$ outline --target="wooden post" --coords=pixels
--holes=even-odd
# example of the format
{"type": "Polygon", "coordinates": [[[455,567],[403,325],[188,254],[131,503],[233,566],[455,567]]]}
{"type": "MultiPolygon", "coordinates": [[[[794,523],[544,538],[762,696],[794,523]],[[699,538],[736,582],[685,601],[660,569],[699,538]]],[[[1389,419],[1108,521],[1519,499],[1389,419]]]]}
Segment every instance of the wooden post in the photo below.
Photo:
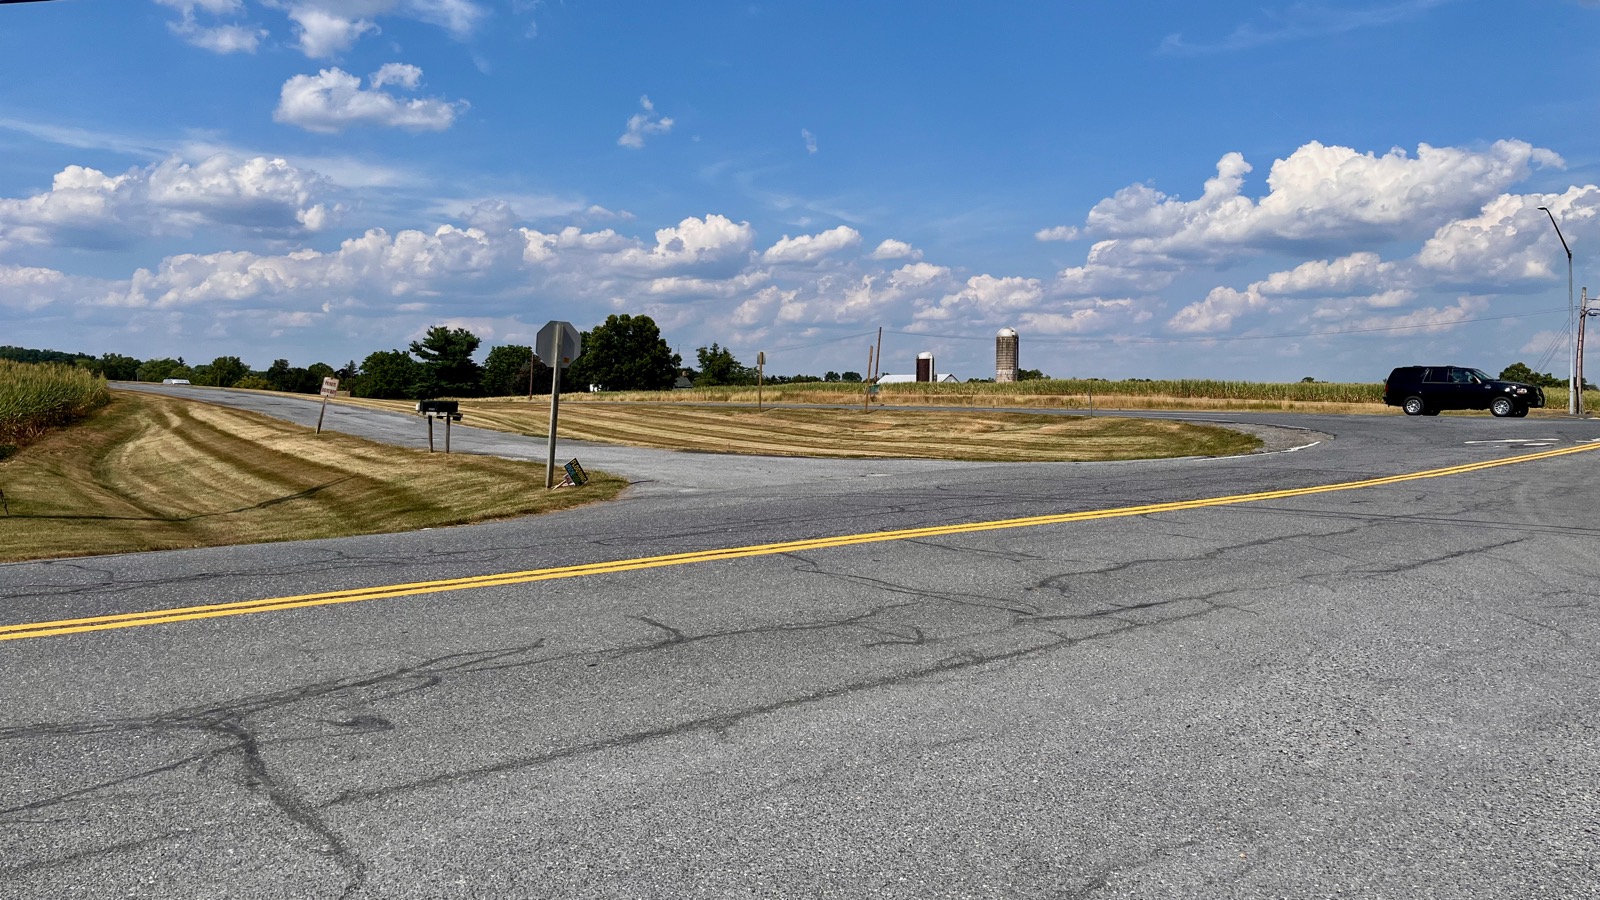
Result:
{"type": "Polygon", "coordinates": [[[876,383],[878,373],[877,369],[881,369],[881,349],[883,328],[879,325],[878,330],[875,360],[873,370],[868,374],[874,383],[876,383]]]}
{"type": "MultiPolygon", "coordinates": [[[[872,379],[869,377],[864,379],[863,394],[863,411],[868,412],[870,406],[872,379]]],[[[872,371],[875,359],[875,352],[873,347],[869,344],[869,359],[867,369],[869,376],[872,371]]]]}
{"type": "Polygon", "coordinates": [[[764,364],[764,351],[758,351],[758,355],[757,359],[758,365],[758,412],[762,411],[763,405],[764,364]]]}
{"type": "Polygon", "coordinates": [[[451,423],[453,419],[453,414],[446,414],[444,417],[445,422],[444,439],[444,448],[447,455],[450,453],[450,441],[451,423]]]}
{"type": "Polygon", "coordinates": [[[429,451],[430,453],[434,452],[434,440],[433,417],[432,415],[427,415],[428,429],[428,439],[429,451]]]}
{"type": "Polygon", "coordinates": [[[1585,414],[1583,403],[1583,390],[1585,382],[1584,369],[1584,350],[1586,321],[1590,313],[1588,306],[1587,289],[1585,285],[1582,294],[1582,299],[1578,311],[1578,324],[1576,354],[1576,413],[1581,416],[1585,414]]]}
{"type": "Polygon", "coordinates": [[[328,402],[328,397],[325,393],[322,398],[322,402],[316,427],[316,434],[320,434],[322,430],[324,418],[328,402]]]}
{"type": "Polygon", "coordinates": [[[536,354],[532,348],[530,348],[528,395],[529,402],[533,401],[534,391],[534,378],[536,354]]]}
{"type": "Polygon", "coordinates": [[[552,387],[547,446],[547,462],[546,489],[552,489],[555,484],[554,476],[556,452],[556,440],[558,425],[558,411],[562,360],[557,356],[552,367],[552,387]]]}

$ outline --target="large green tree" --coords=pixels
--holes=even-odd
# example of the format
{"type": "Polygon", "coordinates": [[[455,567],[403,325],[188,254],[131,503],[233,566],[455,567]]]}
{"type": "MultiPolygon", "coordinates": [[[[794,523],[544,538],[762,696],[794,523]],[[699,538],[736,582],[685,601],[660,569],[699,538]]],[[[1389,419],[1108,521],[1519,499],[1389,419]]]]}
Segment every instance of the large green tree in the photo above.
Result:
{"type": "Polygon", "coordinates": [[[421,365],[404,350],[374,352],[365,358],[351,388],[352,396],[382,399],[396,399],[413,398],[417,396],[417,383],[421,373],[421,365]]]}
{"type": "Polygon", "coordinates": [[[563,388],[581,390],[592,384],[607,390],[670,390],[678,376],[681,358],[670,349],[651,317],[615,314],[583,336],[582,353],[562,376],[563,388]]]}
{"type": "Polygon", "coordinates": [[[209,366],[210,382],[220,387],[232,387],[240,380],[249,374],[249,368],[238,356],[222,356],[214,359],[209,366]]]}
{"type": "Polygon", "coordinates": [[[1524,363],[1519,361],[1504,369],[1499,376],[1500,380],[1512,381],[1542,387],[1568,387],[1568,380],[1549,374],[1536,372],[1524,363]]]}
{"type": "Polygon", "coordinates": [[[142,362],[138,359],[113,353],[106,353],[88,366],[91,370],[103,376],[109,380],[122,381],[130,381],[136,379],[137,371],[142,362]]]}
{"type": "Polygon", "coordinates": [[[331,365],[321,362],[316,362],[307,367],[305,380],[301,389],[303,393],[320,393],[323,380],[328,377],[335,377],[338,373],[331,365]]]}
{"type": "Polygon", "coordinates": [[[756,372],[744,366],[737,360],[729,349],[720,347],[715,341],[710,347],[701,347],[696,350],[700,373],[694,380],[695,387],[754,384],[756,380],[756,372]]]}
{"type": "Polygon", "coordinates": [[[423,398],[443,396],[476,396],[480,393],[483,375],[482,369],[471,357],[482,341],[466,329],[435,326],[429,329],[423,340],[410,343],[410,352],[421,361],[420,394],[423,398]]]}
{"type": "MultiPolygon", "coordinates": [[[[493,346],[487,355],[483,369],[482,392],[485,396],[496,397],[510,396],[525,393],[528,388],[528,365],[533,356],[532,347],[514,344],[493,346]]],[[[545,391],[548,392],[548,376],[545,383],[545,391]]]]}
{"type": "Polygon", "coordinates": [[[149,360],[139,366],[136,372],[137,380],[143,382],[159,382],[169,378],[189,378],[192,372],[181,357],[175,359],[167,358],[149,360]]]}
{"type": "Polygon", "coordinates": [[[293,392],[297,384],[299,376],[294,371],[287,359],[276,359],[262,375],[271,386],[273,390],[285,392],[293,392]]]}

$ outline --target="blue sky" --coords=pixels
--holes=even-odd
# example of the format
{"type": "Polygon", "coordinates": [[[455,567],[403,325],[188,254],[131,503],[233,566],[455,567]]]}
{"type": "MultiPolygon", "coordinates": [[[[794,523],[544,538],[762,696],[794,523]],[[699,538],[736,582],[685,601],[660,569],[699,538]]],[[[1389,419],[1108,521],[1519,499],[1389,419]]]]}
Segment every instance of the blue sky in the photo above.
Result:
{"type": "Polygon", "coordinates": [[[922,349],[960,377],[992,376],[995,329],[1020,331],[1023,366],[1059,376],[1378,380],[1394,365],[1446,360],[1496,371],[1516,360],[1566,374],[1566,258],[1540,205],[1552,208],[1573,250],[1579,286],[1593,277],[1600,232],[1600,88],[1592,66],[1600,4],[1575,0],[1370,0],[1366,2],[861,2],[651,4],[594,0],[60,0],[0,6],[0,344],[138,356],[341,362],[405,345],[436,323],[469,327],[490,345],[527,342],[549,318],[589,327],[615,312],[651,315],[684,357],[713,340],[779,374],[865,368],[868,334],[885,328],[885,372],[907,372],[922,349]]]}

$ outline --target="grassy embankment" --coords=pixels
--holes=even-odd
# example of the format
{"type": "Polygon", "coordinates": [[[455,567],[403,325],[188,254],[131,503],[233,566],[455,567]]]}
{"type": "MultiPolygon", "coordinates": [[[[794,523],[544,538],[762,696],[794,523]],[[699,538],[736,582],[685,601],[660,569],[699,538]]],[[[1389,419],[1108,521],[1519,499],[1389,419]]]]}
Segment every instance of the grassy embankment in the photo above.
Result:
{"type": "MultiPolygon", "coordinates": [[[[1092,381],[1077,379],[1048,379],[1014,383],[896,384],[880,385],[878,400],[887,405],[929,405],[1083,409],[1103,409],[1287,411],[1342,414],[1400,414],[1399,409],[1382,404],[1382,383],[1264,383],[1214,380],[1092,381]]],[[[664,392],[623,392],[573,396],[579,400],[598,400],[756,403],[756,387],[723,387],[664,392]]],[[[835,383],[766,386],[763,399],[772,403],[861,403],[863,386],[835,383]]],[[[1532,414],[1559,414],[1566,409],[1567,391],[1563,388],[1547,388],[1547,408],[1532,414]]],[[[1586,391],[1585,404],[1600,410],[1600,391],[1586,391]]]]}
{"type": "Polygon", "coordinates": [[[0,482],[10,514],[0,516],[0,561],[392,532],[552,511],[615,496],[626,482],[598,471],[584,488],[545,491],[543,465],[460,454],[444,455],[393,448],[334,433],[316,434],[305,428],[247,412],[126,391],[76,425],[44,434],[0,466],[0,482]]]}
{"type": "MultiPolygon", "coordinates": [[[[922,458],[979,461],[1088,461],[1228,455],[1248,452],[1260,446],[1258,439],[1221,428],[1169,421],[1111,417],[1097,418],[1005,413],[875,410],[865,415],[858,409],[754,408],[683,405],[589,402],[562,405],[560,428],[561,437],[638,446],[730,453],[833,458],[922,458]]],[[[534,399],[485,399],[460,401],[467,425],[542,437],[548,426],[548,397],[534,399]]],[[[414,409],[409,402],[360,400],[352,402],[399,411],[414,409]]]]}
{"type": "Polygon", "coordinates": [[[25,364],[0,359],[0,461],[51,429],[68,425],[110,402],[110,396],[105,379],[74,367],[57,364],[25,364]]]}

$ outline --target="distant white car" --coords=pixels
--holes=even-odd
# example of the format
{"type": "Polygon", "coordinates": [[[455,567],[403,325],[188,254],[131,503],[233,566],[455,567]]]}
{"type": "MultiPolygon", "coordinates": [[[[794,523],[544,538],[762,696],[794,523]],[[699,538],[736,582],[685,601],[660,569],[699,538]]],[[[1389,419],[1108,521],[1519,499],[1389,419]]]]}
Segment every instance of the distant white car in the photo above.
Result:
{"type": "Polygon", "coordinates": [[[189,379],[171,378],[165,378],[162,383],[169,385],[188,385],[191,383],[189,379]]]}

